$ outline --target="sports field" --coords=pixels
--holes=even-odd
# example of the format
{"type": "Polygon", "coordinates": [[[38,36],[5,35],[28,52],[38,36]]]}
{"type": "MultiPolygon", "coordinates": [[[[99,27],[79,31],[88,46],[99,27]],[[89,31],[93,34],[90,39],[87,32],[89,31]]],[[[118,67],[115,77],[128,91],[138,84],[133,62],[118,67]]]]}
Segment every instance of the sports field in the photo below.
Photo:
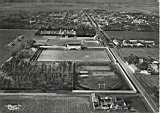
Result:
{"type": "Polygon", "coordinates": [[[79,67],[79,68],[78,72],[83,71],[84,71],[84,70],[88,72],[87,74],[81,74],[77,77],[79,78],[78,81],[79,81],[78,88],[94,90],[131,90],[127,84],[125,80],[122,79],[122,75],[117,74],[113,71],[111,66],[109,65],[105,65],[107,66],[83,66],[79,67]],[[85,77],[84,77],[80,75],[85,75],[85,77]]]}
{"type": "Polygon", "coordinates": [[[0,113],[36,113],[91,113],[91,106],[90,102],[89,97],[85,96],[1,96],[0,99],[0,113]],[[15,106],[18,105],[17,109],[11,110],[11,106],[15,106]],[[10,105],[10,109],[9,107],[10,105]]]}
{"type": "Polygon", "coordinates": [[[103,50],[99,49],[101,50],[57,50],[50,49],[42,51],[41,55],[39,56],[38,61],[84,61],[84,62],[86,61],[99,62],[97,61],[104,62],[106,61],[106,62],[110,61],[110,59],[105,51],[106,50],[101,49],[103,50]]]}

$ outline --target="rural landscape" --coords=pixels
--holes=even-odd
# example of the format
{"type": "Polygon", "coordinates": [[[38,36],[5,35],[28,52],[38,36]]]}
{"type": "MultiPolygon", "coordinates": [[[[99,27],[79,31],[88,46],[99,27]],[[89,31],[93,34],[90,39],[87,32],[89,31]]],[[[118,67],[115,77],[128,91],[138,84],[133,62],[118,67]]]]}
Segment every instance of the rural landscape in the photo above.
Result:
{"type": "Polygon", "coordinates": [[[121,1],[113,0],[1,0],[0,3],[0,113],[31,113],[35,112],[44,113],[93,113],[124,112],[150,112],[154,113],[159,112],[159,5],[158,0],[125,0],[121,1]]]}

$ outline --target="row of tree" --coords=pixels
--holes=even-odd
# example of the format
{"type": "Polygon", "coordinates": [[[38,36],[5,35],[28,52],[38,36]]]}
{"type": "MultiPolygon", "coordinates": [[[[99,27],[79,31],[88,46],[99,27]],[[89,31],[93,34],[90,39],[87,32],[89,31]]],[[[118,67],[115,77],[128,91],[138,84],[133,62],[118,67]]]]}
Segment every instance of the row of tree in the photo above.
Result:
{"type": "Polygon", "coordinates": [[[2,68],[3,72],[7,73],[6,74],[5,76],[0,76],[1,83],[0,86],[1,89],[41,89],[45,90],[54,89],[72,89],[72,81],[74,73],[73,72],[73,66],[72,62],[54,62],[50,64],[44,63],[40,64],[38,63],[19,61],[15,60],[5,64],[2,68]],[[6,77],[9,78],[11,79],[6,79],[6,77]]]}

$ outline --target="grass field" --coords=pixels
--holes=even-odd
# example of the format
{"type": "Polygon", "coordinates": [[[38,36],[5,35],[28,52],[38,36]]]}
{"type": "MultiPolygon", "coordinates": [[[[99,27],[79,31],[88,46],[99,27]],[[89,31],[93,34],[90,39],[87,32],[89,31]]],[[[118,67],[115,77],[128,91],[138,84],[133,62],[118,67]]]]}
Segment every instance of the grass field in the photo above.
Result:
{"type": "Polygon", "coordinates": [[[119,52],[121,56],[122,57],[126,57],[130,55],[131,54],[138,55],[136,56],[143,57],[148,57],[149,56],[154,58],[157,59],[159,58],[159,49],[157,48],[122,48],[118,50],[120,51],[119,52]]]}
{"type": "Polygon", "coordinates": [[[106,61],[110,61],[110,59],[107,54],[104,50],[82,50],[84,51],[78,50],[73,50],[69,51],[65,50],[46,50],[42,51],[42,52],[39,58],[38,57],[38,61],[85,61],[83,62],[88,61],[96,62],[98,61],[102,62],[106,61]]]}
{"type": "Polygon", "coordinates": [[[7,44],[15,39],[16,37],[17,36],[21,34],[23,34],[25,37],[25,39],[29,39],[34,37],[34,31],[24,30],[0,30],[0,63],[1,65],[4,61],[5,60],[8,58],[9,58],[10,54],[10,52],[7,48],[7,44]]]}
{"type": "Polygon", "coordinates": [[[91,113],[91,107],[89,97],[71,96],[1,96],[0,99],[0,113],[14,113],[12,112],[21,113],[91,113]],[[7,104],[16,105],[21,105],[20,109],[19,110],[11,111],[8,110],[6,105],[9,105],[7,104]]]}

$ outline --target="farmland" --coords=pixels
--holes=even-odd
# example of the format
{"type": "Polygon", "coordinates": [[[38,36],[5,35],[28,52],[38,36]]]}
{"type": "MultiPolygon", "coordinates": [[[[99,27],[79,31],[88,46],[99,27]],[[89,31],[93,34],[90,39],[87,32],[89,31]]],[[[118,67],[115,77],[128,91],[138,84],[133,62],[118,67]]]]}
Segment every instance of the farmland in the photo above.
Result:
{"type": "MultiPolygon", "coordinates": [[[[93,111],[92,108],[89,98],[90,97],[84,96],[60,96],[62,95],[58,96],[54,95],[56,96],[1,96],[0,103],[0,112],[4,113],[10,113],[14,112],[21,113],[21,112],[26,113],[48,113],[48,112],[53,113],[91,113],[91,112],[96,113],[104,113],[107,111],[101,111],[99,110],[93,111]],[[20,105],[19,109],[14,111],[10,111],[7,109],[7,105],[20,105]],[[46,105],[47,103],[47,107],[46,105]]],[[[128,104],[130,104],[132,107],[137,108],[138,111],[141,111],[146,112],[146,111],[148,108],[144,105],[143,100],[141,97],[130,97],[130,96],[124,98],[128,104]]]]}
{"type": "Polygon", "coordinates": [[[15,110],[15,112],[20,113],[50,113],[48,112],[57,113],[89,113],[91,112],[91,108],[90,104],[89,97],[85,96],[79,97],[81,96],[19,96],[1,96],[0,99],[0,112],[5,113],[9,113],[14,112],[7,109],[7,105],[21,105],[20,109],[19,110],[15,110]]]}
{"type": "Polygon", "coordinates": [[[143,84],[142,83],[143,87],[145,87],[147,92],[151,95],[152,95],[153,100],[155,101],[158,106],[159,102],[159,100],[158,102],[159,96],[158,97],[159,93],[159,89],[158,91],[159,85],[159,76],[155,75],[152,75],[148,76],[140,74],[141,75],[137,74],[136,76],[138,80],[142,82],[143,84]]]}
{"type": "Polygon", "coordinates": [[[36,2],[33,1],[35,0],[15,0],[17,1],[2,0],[1,3],[0,7],[4,10],[9,9],[13,9],[15,10],[20,9],[32,11],[45,10],[59,9],[70,8],[75,9],[87,8],[95,8],[97,7],[106,8],[110,10],[119,10],[136,11],[142,11],[148,13],[158,13],[158,4],[155,0],[125,0],[121,1],[113,0],[77,0],[44,0],[36,0],[36,2]],[[155,7],[156,5],[157,7],[155,7]]]}
{"type": "Polygon", "coordinates": [[[10,54],[10,52],[7,48],[7,44],[15,39],[16,37],[17,36],[21,34],[23,34],[27,40],[28,39],[33,38],[34,34],[35,31],[23,30],[9,30],[5,29],[7,30],[0,30],[0,63],[1,65],[4,61],[5,60],[8,58],[9,58],[10,54]]]}
{"type": "Polygon", "coordinates": [[[152,40],[156,41],[157,44],[159,40],[159,33],[157,32],[141,32],[127,31],[107,31],[108,34],[112,37],[117,39],[130,40],[152,40]]]}
{"type": "Polygon", "coordinates": [[[131,54],[138,55],[136,56],[143,57],[148,57],[149,56],[154,58],[157,59],[159,58],[159,49],[157,48],[123,48],[119,49],[120,56],[123,57],[127,57],[131,54]]]}

